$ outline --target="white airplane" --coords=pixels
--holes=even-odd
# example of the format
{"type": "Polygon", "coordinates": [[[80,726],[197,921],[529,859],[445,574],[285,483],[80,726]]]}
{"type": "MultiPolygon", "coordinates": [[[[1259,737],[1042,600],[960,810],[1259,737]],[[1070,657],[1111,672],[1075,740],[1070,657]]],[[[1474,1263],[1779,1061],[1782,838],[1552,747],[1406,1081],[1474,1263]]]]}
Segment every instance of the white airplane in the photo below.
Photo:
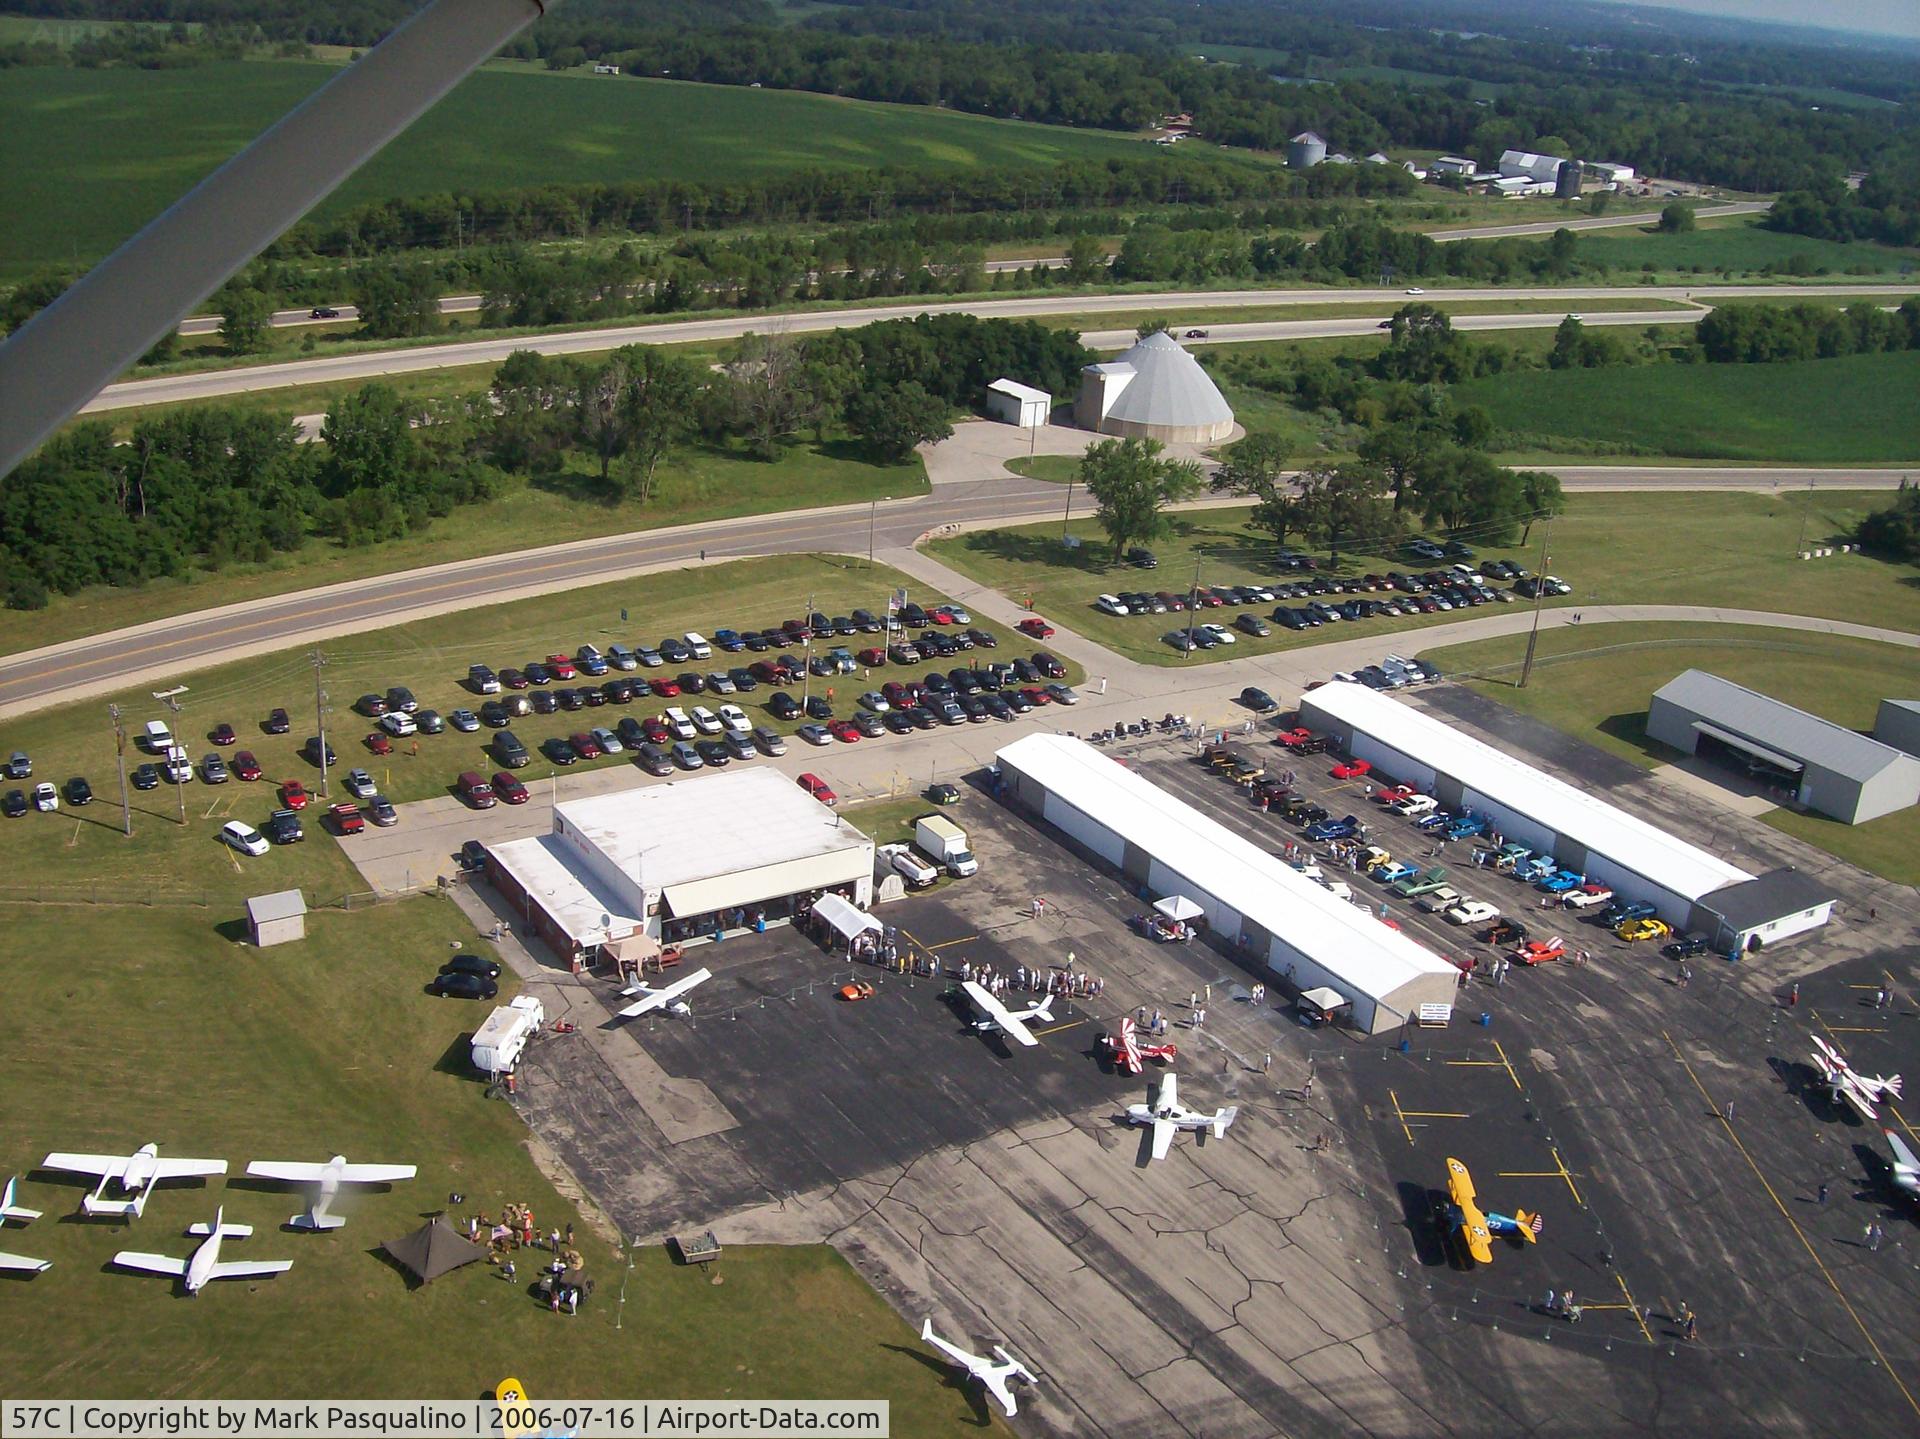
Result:
{"type": "Polygon", "coordinates": [[[190,1236],[206,1236],[189,1259],[135,1251],[121,1251],[114,1256],[113,1263],[121,1267],[180,1278],[187,1294],[195,1296],[206,1283],[218,1279],[265,1277],[285,1272],[292,1267],[292,1261],[233,1262],[219,1260],[220,1245],[225,1238],[244,1238],[252,1234],[251,1226],[225,1224],[221,1207],[213,1224],[194,1224],[185,1232],[190,1236]]]}
{"type": "MultiPolygon", "coordinates": [[[[15,1203],[17,1179],[10,1177],[0,1195],[0,1225],[10,1220],[27,1223],[42,1216],[40,1211],[26,1208],[15,1203]]],[[[39,1273],[50,1267],[50,1262],[0,1251],[0,1272],[16,1272],[39,1273]]]]}
{"type": "Polygon", "coordinates": [[[974,1027],[983,1032],[1000,1031],[1024,1046],[1036,1046],[1039,1041],[1027,1028],[1027,1021],[1035,1019],[1050,1021],[1054,1018],[1051,1011],[1052,995],[1046,996],[1038,1003],[1018,1012],[1010,1010],[976,980],[963,982],[962,989],[982,1017],[974,1022],[974,1027]]]}
{"type": "Polygon", "coordinates": [[[1890,1166],[1892,1180],[1896,1187],[1916,1200],[1920,1200],[1920,1159],[1895,1130],[1889,1127],[1882,1130],[1896,1157],[1890,1166]]]}
{"type": "Polygon", "coordinates": [[[1238,1106],[1219,1109],[1210,1114],[1188,1108],[1178,1101],[1176,1074],[1169,1072],[1160,1079],[1157,1093],[1148,1103],[1130,1106],[1125,1114],[1131,1124],[1152,1126],[1152,1158],[1156,1160],[1166,1157],[1175,1134],[1178,1130],[1210,1131],[1214,1138],[1221,1138],[1237,1117],[1238,1106]]]}
{"type": "Polygon", "coordinates": [[[296,1162],[252,1162],[245,1172],[250,1177],[315,1187],[315,1198],[308,1212],[291,1216],[288,1227],[313,1230],[329,1230],[343,1227],[346,1219],[328,1212],[343,1184],[389,1184],[414,1178],[417,1172],[416,1165],[351,1164],[342,1155],[336,1155],[323,1164],[296,1162]]]}
{"type": "Polygon", "coordinates": [[[1902,1076],[1864,1076],[1855,1071],[1844,1056],[1828,1041],[1815,1034],[1812,1040],[1817,1049],[1811,1058],[1835,1102],[1844,1101],[1869,1122],[1877,1121],[1877,1105],[1901,1097],[1902,1076]]]}
{"type": "Polygon", "coordinates": [[[162,1159],[151,1142],[129,1156],[115,1156],[59,1152],[48,1154],[42,1168],[95,1175],[100,1180],[95,1190],[82,1201],[83,1212],[92,1217],[136,1217],[142,1214],[153,1185],[166,1180],[226,1174],[227,1166],[225,1160],[162,1159]],[[108,1200],[104,1195],[110,1181],[116,1181],[122,1198],[108,1200]]]}
{"type": "Polygon", "coordinates": [[[1023,1365],[1012,1358],[1001,1345],[992,1346],[1001,1363],[973,1354],[934,1334],[930,1316],[924,1321],[921,1337],[966,1371],[969,1377],[978,1381],[1001,1405],[1007,1418],[1015,1417],[1017,1406],[1009,1381],[1016,1376],[1030,1384],[1037,1383],[1035,1376],[1023,1365]]]}
{"type": "Polygon", "coordinates": [[[638,982],[621,991],[623,997],[645,996],[637,1002],[619,1011],[617,1018],[633,1018],[662,1008],[679,1015],[690,1015],[690,1006],[682,997],[699,985],[712,977],[710,969],[703,968],[668,985],[657,987],[638,982]]]}

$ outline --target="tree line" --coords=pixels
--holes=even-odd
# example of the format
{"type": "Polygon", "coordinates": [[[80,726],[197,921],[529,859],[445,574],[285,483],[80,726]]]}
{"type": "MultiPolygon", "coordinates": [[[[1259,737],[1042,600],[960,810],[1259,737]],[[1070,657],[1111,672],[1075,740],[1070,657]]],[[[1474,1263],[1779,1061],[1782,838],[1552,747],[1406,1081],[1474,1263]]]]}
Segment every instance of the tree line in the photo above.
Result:
{"type": "Polygon", "coordinates": [[[1869,240],[1896,246],[1920,246],[1920,155],[1910,163],[1868,173],[1855,190],[1836,179],[1822,185],[1781,195],[1761,223],[1768,229],[1837,241],[1869,240]]]}

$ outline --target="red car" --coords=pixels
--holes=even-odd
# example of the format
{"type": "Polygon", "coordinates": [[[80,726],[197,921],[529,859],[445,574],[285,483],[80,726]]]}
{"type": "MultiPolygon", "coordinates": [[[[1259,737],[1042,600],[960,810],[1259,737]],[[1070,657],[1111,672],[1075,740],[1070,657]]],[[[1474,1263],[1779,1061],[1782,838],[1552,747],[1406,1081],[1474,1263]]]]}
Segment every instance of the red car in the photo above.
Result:
{"type": "Polygon", "coordinates": [[[502,685],[509,690],[524,690],[528,688],[530,683],[527,677],[520,669],[508,668],[500,671],[498,677],[502,685]]]}
{"type": "Polygon", "coordinates": [[[1402,784],[1391,787],[1381,787],[1374,792],[1372,796],[1376,803],[1391,804],[1398,800],[1412,796],[1416,791],[1410,786],[1402,784]]]}
{"type": "Polygon", "coordinates": [[[587,731],[570,735],[569,742],[580,759],[587,759],[601,757],[603,750],[596,740],[587,731]]]}
{"type": "Polygon", "coordinates": [[[871,647],[859,651],[857,657],[861,665],[869,667],[880,667],[885,665],[887,658],[886,653],[883,649],[876,647],[871,647]]]}
{"type": "Polygon", "coordinates": [[[1311,743],[1315,737],[1310,731],[1300,726],[1276,736],[1275,743],[1290,749],[1299,749],[1311,743]]]}
{"type": "Polygon", "coordinates": [[[679,696],[681,692],[681,687],[675,679],[661,678],[648,681],[655,697],[668,698],[679,696]]]}
{"type": "Polygon", "coordinates": [[[253,754],[249,751],[240,751],[235,754],[230,768],[236,777],[244,781],[256,781],[262,778],[263,771],[253,754]]]}
{"type": "Polygon", "coordinates": [[[217,725],[210,734],[210,741],[217,746],[231,745],[237,743],[237,735],[232,726],[224,722],[217,725]]]}
{"type": "Polygon", "coordinates": [[[1370,762],[1360,759],[1352,759],[1335,765],[1331,769],[1332,777],[1343,780],[1365,777],[1371,770],[1370,762]]]}
{"type": "Polygon", "coordinates": [[[547,657],[546,665],[556,680],[570,680],[576,676],[575,664],[571,657],[563,654],[557,654],[547,657]]]}
{"type": "Polygon", "coordinates": [[[383,756],[392,754],[392,744],[390,739],[384,731],[376,731],[368,734],[365,741],[367,747],[373,754],[383,756]]]}
{"type": "Polygon", "coordinates": [[[1035,686],[1030,686],[1022,689],[1021,693],[1028,702],[1036,707],[1053,703],[1053,697],[1046,689],[1035,686]]]}
{"type": "Polygon", "coordinates": [[[515,805],[527,802],[529,795],[527,788],[516,778],[509,773],[503,771],[493,775],[491,785],[498,799],[510,805],[515,805]]]}
{"type": "Polygon", "coordinates": [[[1516,961],[1530,966],[1561,959],[1564,954],[1564,943],[1559,937],[1543,940],[1531,940],[1513,950],[1513,957],[1516,961]]]}
{"type": "Polygon", "coordinates": [[[831,806],[837,804],[837,797],[832,789],[816,775],[809,772],[798,775],[797,782],[813,798],[826,805],[831,806]]]}
{"type": "Polygon", "coordinates": [[[926,611],[928,618],[933,625],[944,626],[952,625],[956,622],[952,611],[949,607],[942,605],[936,605],[926,611]]]}
{"type": "Polygon", "coordinates": [[[672,743],[674,736],[662,717],[656,715],[642,721],[642,728],[648,742],[662,745],[672,743]]]}
{"type": "Polygon", "coordinates": [[[329,812],[339,833],[349,835],[360,833],[365,827],[364,817],[356,805],[343,802],[332,806],[329,812]]]}
{"type": "Polygon", "coordinates": [[[827,728],[834,738],[844,743],[856,743],[862,738],[861,732],[850,720],[840,719],[829,722],[827,728]]]}
{"type": "Polygon", "coordinates": [[[281,799],[283,807],[296,811],[306,808],[310,801],[310,797],[299,780],[287,780],[281,785],[281,799]]]}
{"type": "Polygon", "coordinates": [[[1035,638],[1043,640],[1050,638],[1056,633],[1055,629],[1039,616],[1033,616],[1021,621],[1017,627],[1021,631],[1035,638]]]}

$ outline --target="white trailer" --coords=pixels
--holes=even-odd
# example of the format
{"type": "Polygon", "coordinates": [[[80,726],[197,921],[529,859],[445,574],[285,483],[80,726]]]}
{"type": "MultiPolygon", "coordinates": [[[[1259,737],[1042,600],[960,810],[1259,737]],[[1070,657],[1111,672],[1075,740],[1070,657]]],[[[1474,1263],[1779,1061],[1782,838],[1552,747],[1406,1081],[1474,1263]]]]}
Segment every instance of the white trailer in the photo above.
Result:
{"type": "Polygon", "coordinates": [[[496,1009],[473,1036],[471,1051],[473,1067],[491,1077],[514,1070],[530,1039],[544,1026],[544,1008],[539,999],[523,995],[496,1009]]]}

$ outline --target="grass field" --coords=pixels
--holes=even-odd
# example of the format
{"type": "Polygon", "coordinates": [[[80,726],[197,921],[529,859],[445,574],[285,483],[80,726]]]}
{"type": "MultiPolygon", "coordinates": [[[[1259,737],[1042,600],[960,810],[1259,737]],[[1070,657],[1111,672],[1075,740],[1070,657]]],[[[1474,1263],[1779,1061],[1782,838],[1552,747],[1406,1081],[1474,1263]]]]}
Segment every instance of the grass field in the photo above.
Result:
{"type": "Polygon", "coordinates": [[[181,613],[363,577],[501,552],[506,549],[679,525],[734,516],[925,494],[928,485],[920,458],[896,465],[872,464],[845,441],[795,445],[772,465],[732,448],[690,447],[661,468],[656,496],[650,503],[608,498],[599,483],[597,468],[577,455],[560,474],[514,478],[500,498],[462,508],[401,540],[373,547],[347,549],[330,540],[311,540],[303,549],[257,565],[236,565],[211,574],[197,572],[131,589],[100,587],[54,601],[46,611],[0,610],[0,653],[10,653],[181,613]]]}
{"type": "MultiPolygon", "coordinates": [[[[1881,697],[1911,693],[1918,664],[1914,650],[1843,637],[1734,626],[1701,630],[1674,624],[1599,624],[1543,632],[1531,682],[1525,690],[1514,687],[1513,672],[1526,647],[1523,636],[1424,651],[1448,675],[1485,675],[1469,682],[1478,691],[1636,763],[1650,767],[1672,762],[1677,754],[1645,735],[1645,703],[1653,691],[1687,668],[1702,668],[1857,730],[1870,731],[1881,697]]],[[[1777,809],[1766,817],[1775,827],[1892,880],[1920,884],[1920,811],[1917,807],[1859,825],[1777,809]]]]}
{"type": "MultiPolygon", "coordinates": [[[[828,557],[784,556],[674,571],[449,615],[343,638],[326,648],[330,738],[342,769],[363,766],[394,803],[448,793],[461,770],[497,766],[484,748],[493,731],[420,736],[417,755],[401,740],[391,756],[377,757],[363,743],[376,724],[351,709],[360,695],[406,684],[426,709],[480,708],[481,700],[462,684],[470,663],[515,666],[584,644],[657,643],[663,635],[778,624],[815,606],[835,616],[863,607],[881,614],[892,587],[927,605],[941,599],[901,572],[828,557]]],[[[86,809],[0,825],[0,867],[54,893],[91,881],[108,856],[138,856],[124,878],[163,876],[193,895],[237,868],[213,837],[227,817],[258,825],[275,805],[270,783],[294,777],[315,788],[319,773],[297,753],[313,727],[313,674],[307,650],[287,650],[168,678],[190,686],[186,710],[172,723],[196,761],[213,748],[206,736],[217,722],[230,722],[267,772],[265,782],[186,786],[187,826],[177,823],[179,792],[169,786],[133,795],[135,842],[122,839],[111,731],[101,718],[110,699],[124,705],[134,729],[161,713],[149,685],[0,723],[0,754],[23,748],[34,757],[37,779],[86,775],[99,798],[86,809]],[[268,737],[259,724],[276,705],[294,716],[291,735],[268,737]]],[[[755,722],[789,734],[798,726],[774,719],[763,707],[773,691],[763,686],[746,695],[647,700],[514,719],[512,729],[527,745],[679,705],[738,702],[755,722]]],[[[812,681],[812,694],[832,692],[836,715],[849,715],[861,691],[916,672],[890,668],[812,681]]],[[[289,859],[333,845],[319,834],[316,816],[306,843],[240,866],[277,883],[289,859]]],[[[763,657],[716,653],[709,661],[635,672],[652,677],[732,668],[763,657]]],[[[994,657],[1031,653],[1036,646],[992,625],[1004,638],[994,657]]],[[[519,776],[529,785],[559,772],[538,753],[519,776]]],[[[631,764],[629,755],[586,762],[570,771],[631,764]]],[[[873,742],[912,753],[912,738],[889,735],[873,742]]],[[[856,652],[872,641],[836,640],[856,652]]],[[[1068,682],[1080,683],[1082,672],[1068,663],[1068,682]]],[[[129,751],[129,767],[146,757],[129,751]]]]}
{"type": "MultiPolygon", "coordinates": [[[[1770,495],[1735,493],[1577,494],[1551,526],[1549,569],[1573,585],[1574,595],[1549,603],[1573,607],[1643,603],[1701,604],[1820,616],[1920,632],[1920,570],[1854,555],[1804,562],[1793,558],[1802,527],[1810,545],[1849,531],[1886,496],[1861,492],[1801,492],[1770,495]]],[[[1273,580],[1272,540],[1248,529],[1243,507],[1176,514],[1174,534],[1152,544],[1161,564],[1150,574],[1111,562],[1111,549],[1093,519],[1076,519],[1069,528],[1084,541],[1076,550],[1060,548],[1058,523],[977,532],[933,542],[931,551],[972,578],[1019,598],[1032,593],[1037,611],[1141,662],[1178,666],[1207,664],[1205,652],[1183,659],[1162,638],[1178,627],[1177,616],[1111,617],[1091,609],[1100,592],[1153,587],[1183,592],[1193,583],[1197,560],[1201,584],[1273,580]]],[[[1220,659],[1290,649],[1349,635],[1342,625],[1306,631],[1275,630],[1266,640],[1243,635],[1220,659]]],[[[1459,614],[1361,620],[1352,632],[1384,635],[1446,623],[1459,614]]],[[[1381,572],[1410,565],[1406,555],[1362,552],[1345,557],[1343,573],[1381,572]]],[[[1536,525],[1530,548],[1479,546],[1483,558],[1499,553],[1537,570],[1547,530],[1536,525]]],[[[1211,616],[1228,622],[1234,612],[1222,609],[1211,616]]]]}
{"type": "MultiPolygon", "coordinates": [[[[893,167],[1007,168],[1142,153],[1140,142],[1115,135],[783,91],[491,69],[477,73],[357,174],[324,207],[329,213],[371,198],[433,194],[457,187],[489,189],[647,178],[742,180],[795,170],[893,167]]],[[[0,278],[52,263],[84,263],[106,252],[336,73],[335,66],[297,61],[248,61],[172,70],[18,68],[0,73],[0,133],[34,140],[0,149],[0,188],[9,195],[12,220],[0,230],[0,278]]]]}
{"type": "Polygon", "coordinates": [[[1817,273],[1781,277],[1801,281],[1819,278],[1820,273],[1839,280],[1908,275],[1920,264],[1920,250],[1864,242],[1844,243],[1764,229],[1754,215],[1702,220],[1694,232],[1665,235],[1650,227],[1605,228],[1580,234],[1580,258],[1604,263],[1619,271],[1642,271],[1649,266],[1656,275],[1678,279],[1690,276],[1702,279],[1752,276],[1770,266],[1782,266],[1801,259],[1817,273]]]}
{"type": "Polygon", "coordinates": [[[1644,454],[1716,459],[1827,464],[1904,462],[1920,458],[1920,352],[1908,351],[1779,364],[1660,365],[1511,373],[1457,385],[1453,392],[1459,403],[1484,405],[1498,428],[1531,441],[1553,436],[1575,450],[1584,444],[1627,445],[1644,454]]]}

